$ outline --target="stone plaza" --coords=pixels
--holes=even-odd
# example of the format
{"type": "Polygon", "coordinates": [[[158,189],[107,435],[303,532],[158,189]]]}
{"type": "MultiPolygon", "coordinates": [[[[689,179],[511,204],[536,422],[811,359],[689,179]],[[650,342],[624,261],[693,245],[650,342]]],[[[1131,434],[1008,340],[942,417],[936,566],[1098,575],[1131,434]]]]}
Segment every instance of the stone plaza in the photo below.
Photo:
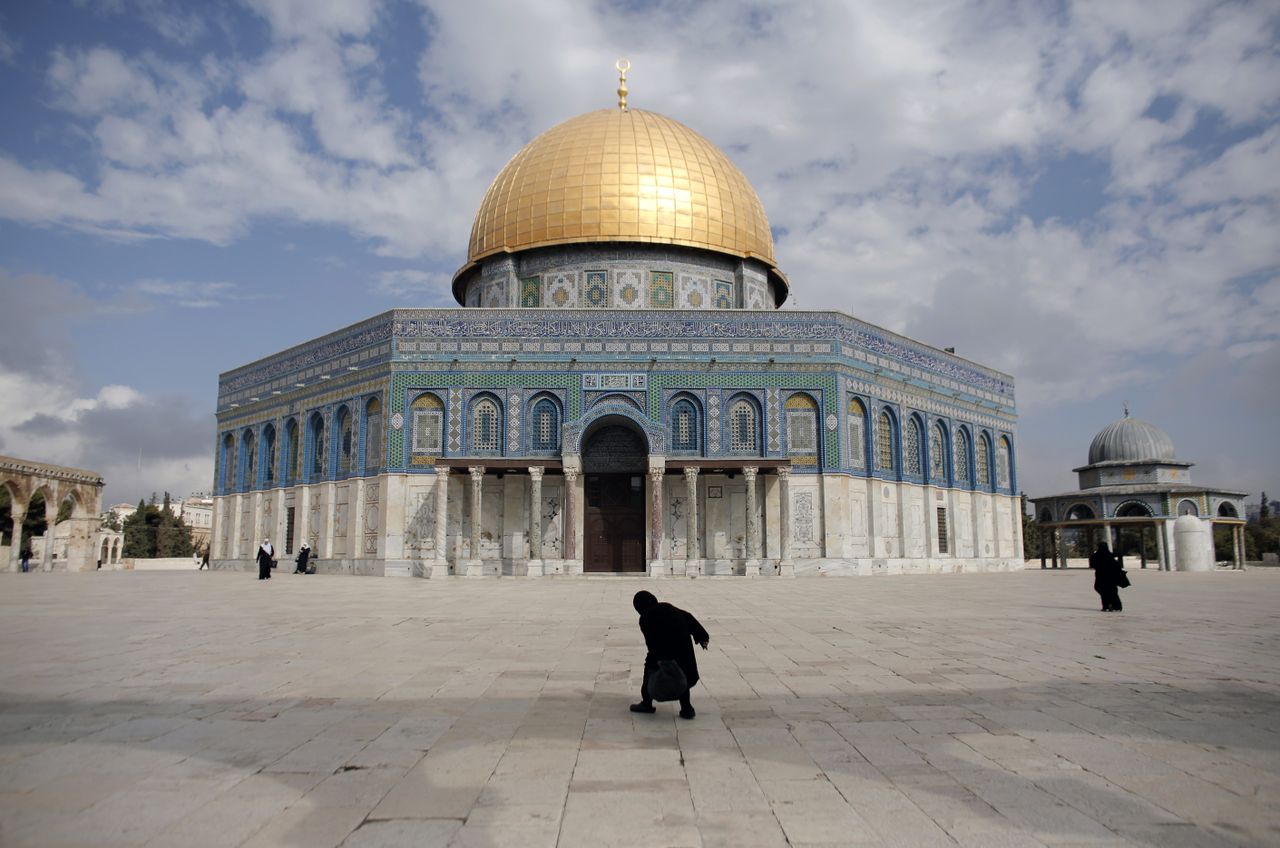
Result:
{"type": "Polygon", "coordinates": [[[0,844],[7,846],[736,846],[1224,846],[1280,843],[1280,655],[1275,616],[1280,590],[1278,571],[1179,573],[1134,570],[1123,615],[1101,615],[1087,570],[888,577],[881,580],[594,579],[399,581],[286,574],[284,562],[274,582],[235,572],[4,575],[0,631],[6,648],[0,674],[0,844]],[[656,715],[632,715],[644,649],[629,598],[642,587],[695,613],[711,634],[691,722],[663,704],[656,715]]]}

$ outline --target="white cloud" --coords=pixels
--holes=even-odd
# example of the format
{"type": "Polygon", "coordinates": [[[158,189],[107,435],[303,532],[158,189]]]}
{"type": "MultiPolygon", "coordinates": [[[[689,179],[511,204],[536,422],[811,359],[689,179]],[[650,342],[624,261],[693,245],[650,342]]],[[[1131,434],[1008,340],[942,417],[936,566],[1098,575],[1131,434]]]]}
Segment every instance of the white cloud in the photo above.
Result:
{"type": "Polygon", "coordinates": [[[418,296],[426,296],[434,300],[444,301],[451,298],[451,278],[447,275],[437,272],[428,272],[415,269],[401,269],[381,272],[373,286],[374,291],[380,294],[397,297],[418,296]]]}

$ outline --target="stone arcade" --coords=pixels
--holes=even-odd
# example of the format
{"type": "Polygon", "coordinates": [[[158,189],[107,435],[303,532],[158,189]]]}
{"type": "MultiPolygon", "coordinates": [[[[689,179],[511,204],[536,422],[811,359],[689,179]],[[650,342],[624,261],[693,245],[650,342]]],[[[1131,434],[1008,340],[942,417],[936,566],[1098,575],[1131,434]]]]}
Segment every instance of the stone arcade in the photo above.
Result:
{"type": "Polygon", "coordinates": [[[580,115],[535,138],[497,175],[476,216],[466,262],[452,282],[459,309],[395,309],[220,376],[212,559],[216,568],[250,568],[258,540],[270,536],[284,557],[306,540],[320,557],[319,570],[376,575],[561,575],[630,572],[664,575],[772,575],[1006,570],[1023,565],[1014,443],[1015,401],[1011,377],[840,313],[780,311],[790,285],[774,262],[771,232],[761,203],[741,172],[710,142],[670,118],[624,106],[580,115]]]}

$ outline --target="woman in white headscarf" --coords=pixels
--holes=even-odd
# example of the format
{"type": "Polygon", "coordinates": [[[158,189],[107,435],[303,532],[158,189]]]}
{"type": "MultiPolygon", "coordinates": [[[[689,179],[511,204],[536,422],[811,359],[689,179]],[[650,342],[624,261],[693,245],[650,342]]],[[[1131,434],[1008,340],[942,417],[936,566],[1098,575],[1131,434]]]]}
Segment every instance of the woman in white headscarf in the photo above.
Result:
{"type": "Polygon", "coordinates": [[[257,552],[257,560],[260,580],[270,579],[271,575],[271,565],[274,558],[274,549],[269,539],[264,539],[257,552]]]}

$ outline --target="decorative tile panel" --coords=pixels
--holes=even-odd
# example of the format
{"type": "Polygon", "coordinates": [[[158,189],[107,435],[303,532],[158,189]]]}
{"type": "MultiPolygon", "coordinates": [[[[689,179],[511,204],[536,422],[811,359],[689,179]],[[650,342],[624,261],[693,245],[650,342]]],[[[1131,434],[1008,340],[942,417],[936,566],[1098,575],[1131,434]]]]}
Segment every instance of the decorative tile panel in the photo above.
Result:
{"type": "Polygon", "coordinates": [[[767,452],[773,454],[781,451],[780,436],[780,413],[779,409],[780,393],[777,388],[770,388],[766,394],[767,442],[767,452]]]}
{"type": "Polygon", "coordinates": [[[714,282],[715,290],[715,300],[714,305],[716,309],[730,309],[734,307],[734,299],[733,282],[717,280],[714,282]]]}
{"type": "Polygon", "coordinates": [[[508,450],[510,454],[517,455],[521,449],[521,425],[523,417],[522,396],[520,390],[512,390],[507,396],[506,418],[508,437],[508,450]]]}
{"type": "Polygon", "coordinates": [[[458,453],[462,450],[461,434],[463,401],[462,390],[455,388],[449,390],[448,396],[449,436],[449,452],[458,453]]]}
{"type": "Polygon", "coordinates": [[[671,309],[674,304],[673,272],[651,271],[650,276],[649,303],[651,308],[660,309],[671,309]]]}
{"type": "Polygon", "coordinates": [[[709,392],[707,399],[708,453],[717,455],[721,449],[721,398],[719,392],[709,392]]]}
{"type": "Polygon", "coordinates": [[[584,306],[598,308],[608,307],[609,290],[607,280],[607,272],[600,270],[584,272],[584,306]]]}
{"type": "Polygon", "coordinates": [[[578,296],[576,275],[564,273],[544,275],[544,282],[547,296],[545,300],[546,305],[560,308],[569,307],[574,307],[578,305],[578,296]]]}
{"type": "Polygon", "coordinates": [[[540,276],[529,276],[521,279],[521,306],[524,308],[534,308],[541,307],[542,303],[542,282],[540,276]]]}
{"type": "Polygon", "coordinates": [[[684,274],[680,274],[677,295],[677,300],[681,308],[698,309],[704,308],[708,301],[708,279],[684,274]]]}
{"type": "Polygon", "coordinates": [[[637,271],[619,271],[614,273],[614,280],[612,290],[612,303],[614,307],[627,309],[644,308],[646,304],[641,273],[637,271]]]}

